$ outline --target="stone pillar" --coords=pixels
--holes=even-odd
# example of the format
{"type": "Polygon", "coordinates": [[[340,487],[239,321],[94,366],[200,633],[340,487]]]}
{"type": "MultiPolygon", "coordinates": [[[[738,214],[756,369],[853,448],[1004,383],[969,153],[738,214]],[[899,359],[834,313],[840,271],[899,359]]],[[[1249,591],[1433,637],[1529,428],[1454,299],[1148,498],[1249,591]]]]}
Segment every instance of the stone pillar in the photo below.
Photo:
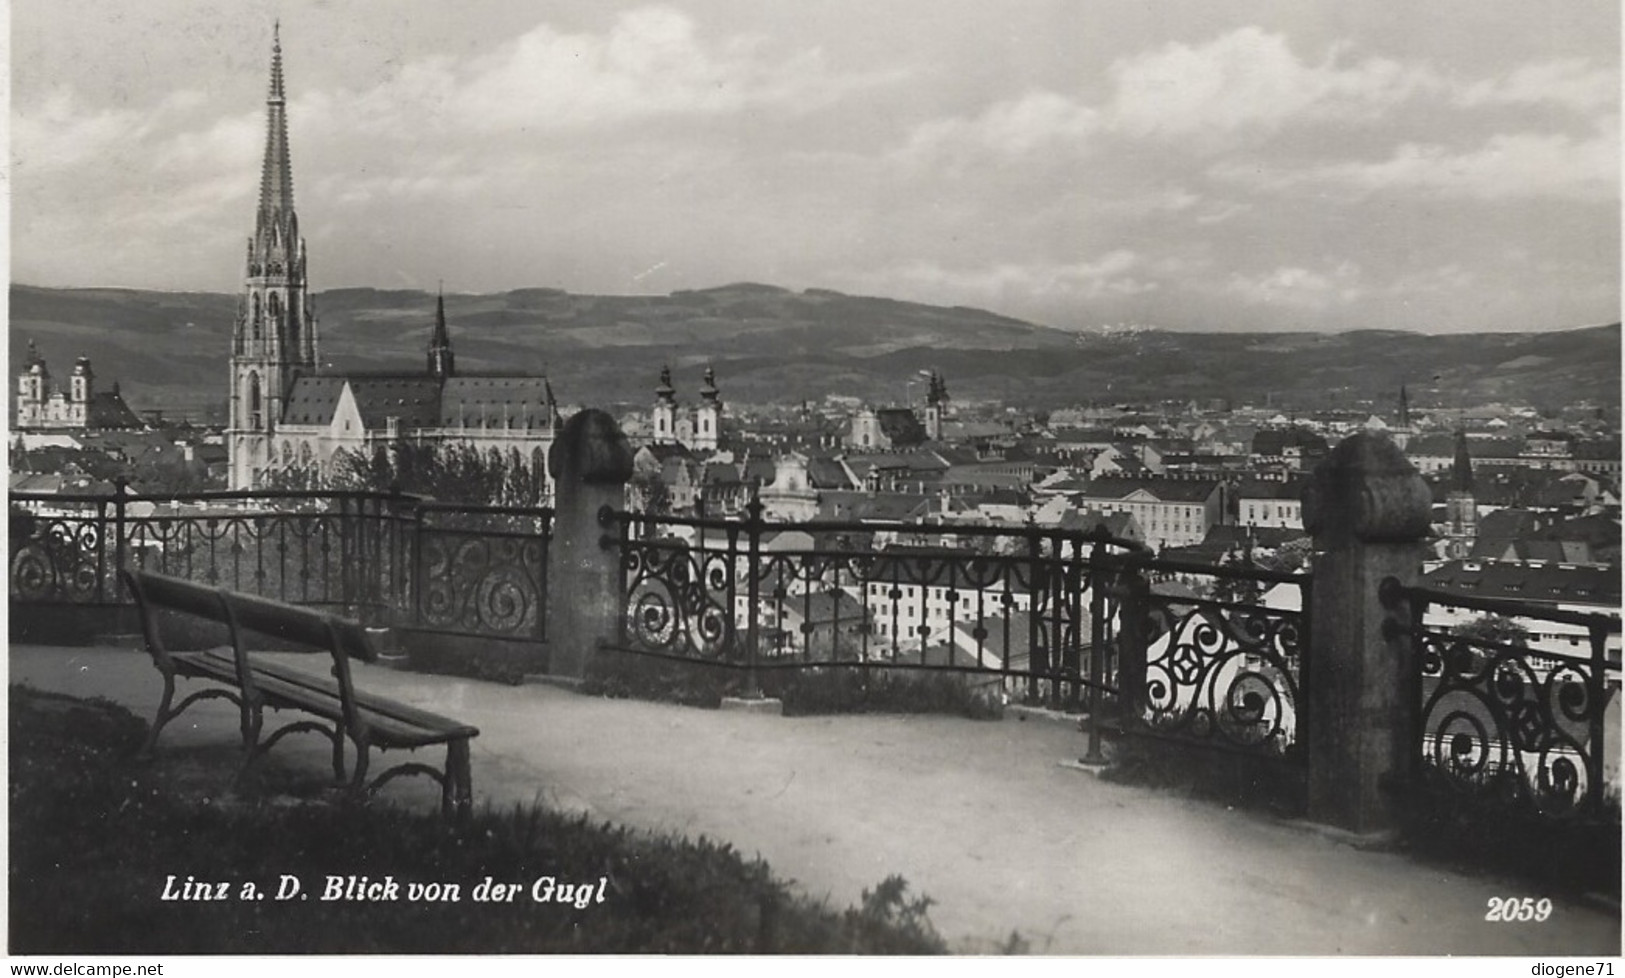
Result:
{"type": "Polygon", "coordinates": [[[1316,468],[1304,494],[1304,522],[1315,541],[1306,688],[1308,710],[1309,818],[1358,832],[1378,832],[1394,827],[1395,815],[1385,786],[1408,770],[1419,692],[1419,679],[1408,638],[1384,627],[1384,618],[1400,612],[1385,611],[1377,593],[1385,577],[1413,586],[1420,576],[1430,524],[1431,492],[1419,473],[1386,434],[1367,432],[1348,437],[1316,468]]]}
{"type": "Polygon", "coordinates": [[[617,525],[600,519],[602,511],[625,509],[625,485],[633,473],[633,451],[614,419],[602,410],[586,409],[572,416],[564,425],[549,452],[549,470],[555,484],[553,530],[549,554],[547,607],[550,674],[581,679],[599,641],[615,637],[624,603],[617,525]]]}

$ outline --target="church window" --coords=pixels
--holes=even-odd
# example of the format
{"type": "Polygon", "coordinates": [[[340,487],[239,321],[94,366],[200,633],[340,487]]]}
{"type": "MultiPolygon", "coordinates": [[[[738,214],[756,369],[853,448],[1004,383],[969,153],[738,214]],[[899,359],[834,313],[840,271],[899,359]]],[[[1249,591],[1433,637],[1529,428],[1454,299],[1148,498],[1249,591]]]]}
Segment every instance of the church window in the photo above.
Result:
{"type": "Polygon", "coordinates": [[[261,427],[261,420],[262,410],[260,384],[257,373],[251,373],[249,377],[248,392],[248,408],[249,426],[256,429],[261,427]]]}

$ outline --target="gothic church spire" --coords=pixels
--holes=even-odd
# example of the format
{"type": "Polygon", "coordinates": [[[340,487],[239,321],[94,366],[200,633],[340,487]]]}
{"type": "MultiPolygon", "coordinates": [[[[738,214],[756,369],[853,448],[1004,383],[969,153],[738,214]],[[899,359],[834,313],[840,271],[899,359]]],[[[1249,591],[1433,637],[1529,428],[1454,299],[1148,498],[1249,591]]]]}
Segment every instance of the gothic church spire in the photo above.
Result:
{"type": "Polygon", "coordinates": [[[440,379],[444,379],[454,374],[454,356],[451,345],[445,313],[443,287],[437,298],[436,318],[428,349],[428,369],[430,374],[440,379]]]}
{"type": "Polygon", "coordinates": [[[259,208],[256,230],[260,235],[275,228],[285,243],[297,233],[290,158],[281,48],[278,22],[274,35],[269,93],[267,100],[267,136],[263,163],[259,208]]]}

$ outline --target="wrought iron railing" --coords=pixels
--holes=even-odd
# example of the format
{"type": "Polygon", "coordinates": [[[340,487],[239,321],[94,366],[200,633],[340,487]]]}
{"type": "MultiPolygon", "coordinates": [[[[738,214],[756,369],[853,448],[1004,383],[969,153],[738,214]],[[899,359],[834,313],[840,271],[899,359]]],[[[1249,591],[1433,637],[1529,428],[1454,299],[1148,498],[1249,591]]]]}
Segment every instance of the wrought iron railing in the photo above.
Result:
{"type": "Polygon", "coordinates": [[[836,522],[767,523],[755,502],[742,521],[614,514],[625,576],[624,612],[613,647],[631,653],[743,670],[750,690],[764,671],[822,667],[948,671],[986,680],[1027,701],[1087,712],[1094,757],[1106,723],[1273,756],[1289,756],[1305,720],[1301,699],[1307,576],[1156,561],[1135,543],[1105,535],[1029,525],[1013,529],[950,524],[894,526],[836,522]],[[1164,585],[1177,575],[1262,587],[1286,582],[1300,590],[1295,607],[1275,608],[1227,597],[1217,585],[1200,593],[1164,585]]]}
{"type": "Polygon", "coordinates": [[[415,578],[411,592],[412,620],[416,629],[447,634],[526,641],[545,640],[548,560],[552,528],[551,509],[517,509],[424,503],[414,509],[413,542],[415,578]]]}
{"type": "Polygon", "coordinates": [[[1617,805],[1619,786],[1606,758],[1608,708],[1621,686],[1617,640],[1622,625],[1617,614],[1581,612],[1532,603],[1480,598],[1428,587],[1403,587],[1393,578],[1384,581],[1379,600],[1394,613],[1389,630],[1410,636],[1416,700],[1411,776],[1421,785],[1464,794],[1481,793],[1504,799],[1519,810],[1559,818],[1598,816],[1611,801],[1617,805]],[[1442,606],[1525,621],[1559,623],[1584,629],[1588,646],[1584,654],[1534,648],[1505,636],[1476,633],[1429,622],[1429,609],[1442,606]]]}
{"type": "Polygon", "coordinates": [[[401,494],[369,492],[206,492],[180,496],[132,495],[121,484],[115,493],[91,496],[11,493],[10,592],[13,607],[44,604],[117,605],[130,603],[116,579],[117,568],[130,565],[292,603],[338,607],[371,623],[490,638],[538,641],[545,638],[547,562],[552,510],[440,504],[401,494]]]}
{"type": "Polygon", "coordinates": [[[1136,707],[1130,719],[1145,732],[1237,752],[1304,763],[1307,724],[1308,634],[1311,577],[1307,574],[1160,560],[1128,562],[1119,580],[1123,582],[1122,647],[1132,656],[1125,671],[1125,699],[1136,707]]]}

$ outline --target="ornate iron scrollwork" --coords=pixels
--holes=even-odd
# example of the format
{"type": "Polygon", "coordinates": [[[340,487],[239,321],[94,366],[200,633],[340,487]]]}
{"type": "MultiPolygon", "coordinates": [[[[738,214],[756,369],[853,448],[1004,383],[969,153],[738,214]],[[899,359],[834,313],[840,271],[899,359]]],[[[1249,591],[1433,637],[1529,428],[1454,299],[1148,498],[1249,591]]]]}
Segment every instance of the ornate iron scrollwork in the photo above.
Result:
{"type": "Polygon", "coordinates": [[[1597,681],[1591,661],[1550,656],[1428,630],[1421,635],[1423,696],[1421,750],[1428,772],[1460,790],[1490,790],[1545,815],[1563,816],[1573,813],[1601,786],[1592,783],[1593,753],[1603,746],[1591,742],[1589,731],[1607,705],[1591,691],[1597,681]]]}
{"type": "Polygon", "coordinates": [[[1210,602],[1187,601],[1154,597],[1145,631],[1147,638],[1144,719],[1153,730],[1216,742],[1269,756],[1285,756],[1297,741],[1300,696],[1301,614],[1262,608],[1239,609],[1210,602]]]}

